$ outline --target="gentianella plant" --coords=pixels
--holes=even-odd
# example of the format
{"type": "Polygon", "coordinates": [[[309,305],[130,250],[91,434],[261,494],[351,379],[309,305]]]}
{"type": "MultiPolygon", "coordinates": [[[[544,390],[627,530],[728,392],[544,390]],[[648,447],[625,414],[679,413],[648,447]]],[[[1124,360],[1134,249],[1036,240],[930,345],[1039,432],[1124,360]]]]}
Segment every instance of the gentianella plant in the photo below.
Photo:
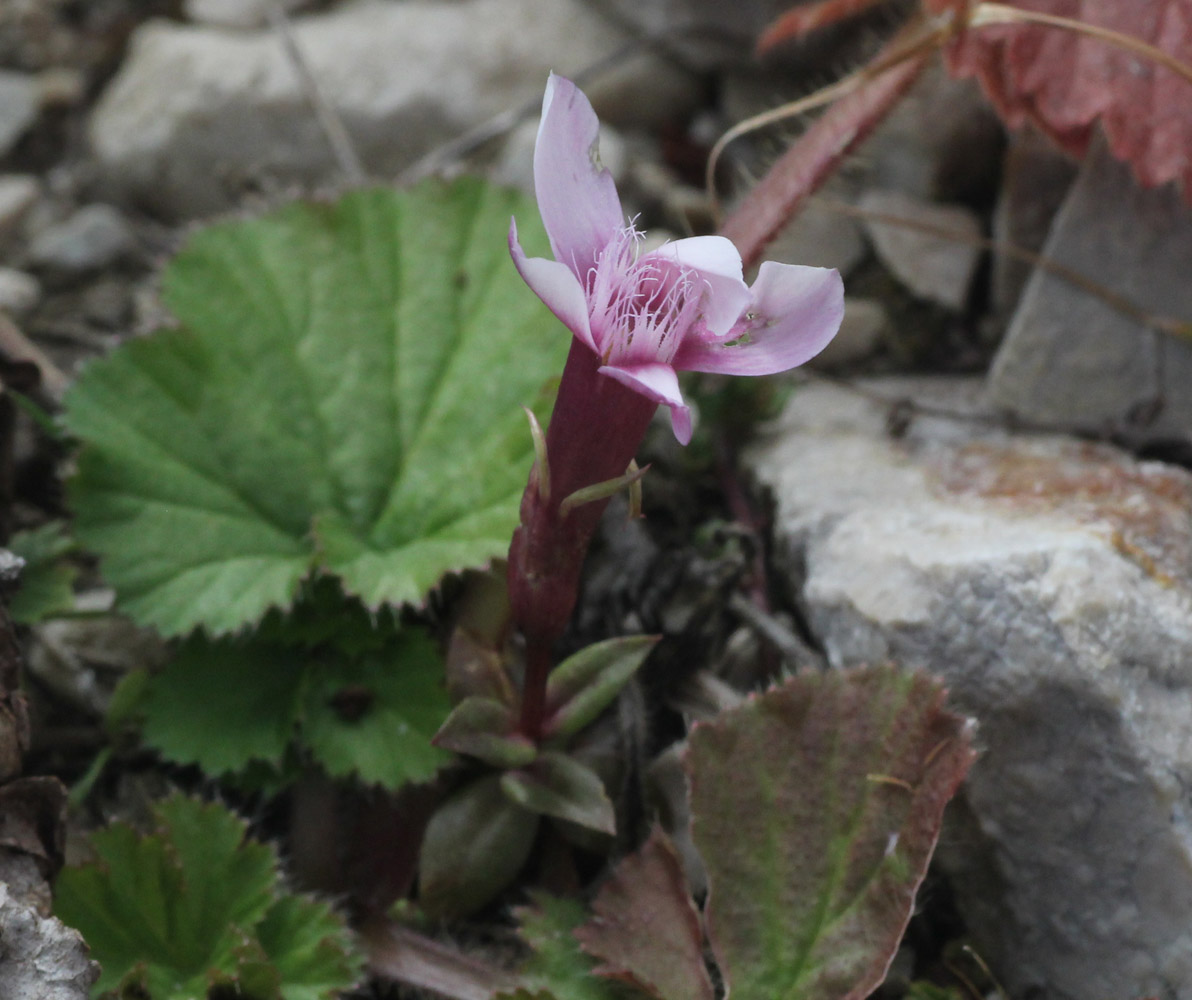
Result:
{"type": "Polygon", "coordinates": [[[509,553],[508,580],[513,618],[525,638],[527,660],[518,730],[532,742],[542,737],[552,645],[564,631],[575,606],[583,561],[590,541],[610,496],[635,477],[630,465],[658,405],[668,406],[675,437],[684,445],[692,436],[692,415],[681,394],[676,372],[682,370],[738,375],[769,375],[792,369],[816,355],[835,336],[843,315],[843,285],[837,270],[765,261],[752,287],[744,282],[741,256],[729,239],[713,235],[681,239],[642,253],[642,235],[625,215],[610,172],[601,166],[597,150],[599,120],[585,95],[570,81],[553,73],[548,81],[534,155],[535,194],[555,260],[528,257],[519,245],[515,219],[509,231],[510,252],[523,279],[574,335],[547,432],[541,436],[509,553]]]}

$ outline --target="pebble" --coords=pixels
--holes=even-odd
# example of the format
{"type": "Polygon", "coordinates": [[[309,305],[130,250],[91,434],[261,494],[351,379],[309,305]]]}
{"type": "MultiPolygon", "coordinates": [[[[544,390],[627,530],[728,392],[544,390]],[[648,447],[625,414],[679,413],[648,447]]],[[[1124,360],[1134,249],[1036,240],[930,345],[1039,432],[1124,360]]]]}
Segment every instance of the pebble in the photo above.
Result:
{"type": "MultiPolygon", "coordinates": [[[[294,20],[294,37],[310,72],[343,121],[366,168],[376,176],[393,177],[446,142],[508,110],[540,103],[549,71],[574,74],[625,47],[629,36],[580,0],[460,0],[451,3],[362,1],[294,20]]],[[[235,204],[240,194],[229,180],[237,177],[284,183],[322,184],[339,173],[288,57],[272,30],[239,32],[152,20],[135,30],[124,63],[97,103],[88,129],[107,197],[148,203],[164,216],[178,218],[223,210],[235,204]]],[[[586,89],[599,115],[618,127],[671,120],[687,112],[701,94],[694,77],[658,55],[643,51],[601,74],[586,89]]]]}
{"type": "Polygon", "coordinates": [[[871,218],[864,219],[864,224],[877,255],[885,268],[915,295],[958,311],[964,307],[981,250],[976,242],[982,235],[980,221],[970,209],[956,205],[944,205],[924,201],[899,192],[874,190],[865,193],[858,201],[858,207],[865,211],[907,220],[906,226],[871,218]],[[958,235],[954,240],[914,228],[916,224],[958,235]]]}
{"type": "Polygon", "coordinates": [[[36,119],[38,112],[38,89],[36,77],[28,74],[0,69],[0,156],[6,155],[36,119]]]}
{"type": "Polygon", "coordinates": [[[844,317],[836,335],[823,350],[809,363],[815,368],[824,370],[844,367],[861,361],[873,354],[889,324],[889,317],[881,303],[873,299],[846,296],[844,317]]]}
{"type": "Polygon", "coordinates": [[[15,319],[20,319],[32,312],[40,302],[42,297],[42,289],[40,283],[35,276],[13,268],[0,267],[0,310],[15,319]]]}
{"type": "Polygon", "coordinates": [[[34,176],[20,174],[0,175],[0,239],[9,236],[24,219],[40,196],[40,185],[34,176]]]}
{"type": "Polygon", "coordinates": [[[34,237],[28,249],[28,260],[33,266],[61,272],[80,273],[105,267],[132,252],[136,245],[135,237],[128,223],[117,209],[107,204],[93,204],[81,208],[65,220],[43,230],[34,237]]]}

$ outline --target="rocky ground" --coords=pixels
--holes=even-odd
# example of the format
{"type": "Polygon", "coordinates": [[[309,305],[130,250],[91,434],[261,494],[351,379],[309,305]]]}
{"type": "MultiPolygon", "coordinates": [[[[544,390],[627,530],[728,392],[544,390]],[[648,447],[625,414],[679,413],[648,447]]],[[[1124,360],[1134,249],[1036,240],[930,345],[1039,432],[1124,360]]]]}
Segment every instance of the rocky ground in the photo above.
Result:
{"type": "MultiPolygon", "coordinates": [[[[1155,332],[1153,317],[1192,318],[1192,216],[1174,190],[1143,191],[1100,147],[1074,165],[1030,132],[1007,135],[974,86],[954,81],[938,65],[766,253],[774,259],[836,267],[846,276],[846,323],[784,415],[742,455],[743,469],[773,495],[774,569],[786,601],[767,622],[723,614],[725,676],[747,686],[758,678],[749,656],[837,664],[890,659],[944,675],[960,707],[980,720],[983,754],[957,804],[940,850],[940,896],[954,896],[967,936],[1013,997],[1177,997],[1192,993],[1192,794],[1192,474],[1189,344],[1155,332]],[[1086,276],[1092,287],[1022,256],[989,250],[1001,240],[1086,276]],[[1128,302],[1106,303],[1102,286],[1128,302]]],[[[7,0],[0,14],[0,377],[52,412],[81,364],[163,321],[155,287],[157,268],[195,225],[311,192],[474,169],[527,190],[538,103],[548,70],[581,78],[604,123],[601,156],[651,235],[713,231],[715,212],[701,185],[708,147],[731,124],[817,86],[866,55],[895,20],[893,12],[756,60],[751,39],[785,3],[681,0],[374,0],[272,3],[267,0],[7,0]]],[[[25,770],[77,780],[97,746],[105,695],[120,672],[161,655],[156,643],[113,616],[43,625],[24,637],[36,722],[25,770]]],[[[597,564],[589,622],[623,605],[627,589],[656,595],[648,616],[680,635],[717,572],[646,530],[620,553],[612,539],[597,564]]],[[[61,516],[69,452],[25,416],[10,412],[0,507],[7,533],[61,516]]],[[[739,193],[783,147],[797,126],[784,124],[731,146],[723,183],[739,193]]],[[[0,888],[0,929],[38,938],[46,900],[0,888]]],[[[717,483],[703,482],[713,514],[761,509],[733,503],[734,461],[717,483]]],[[[77,596],[81,608],[104,611],[112,599],[93,572],[77,596]]],[[[702,517],[663,497],[691,524],[702,517]]]]}

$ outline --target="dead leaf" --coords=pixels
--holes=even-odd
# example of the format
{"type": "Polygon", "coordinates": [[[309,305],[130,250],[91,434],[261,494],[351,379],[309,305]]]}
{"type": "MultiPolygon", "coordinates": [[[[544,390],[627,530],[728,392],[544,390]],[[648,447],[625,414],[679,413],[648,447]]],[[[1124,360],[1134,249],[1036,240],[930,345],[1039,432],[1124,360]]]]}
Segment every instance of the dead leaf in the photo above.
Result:
{"type": "Polygon", "coordinates": [[[712,1000],[715,993],[702,956],[702,932],[699,916],[690,895],[679,858],[665,834],[657,828],[643,846],[618,864],[612,876],[601,888],[593,904],[594,916],[573,932],[586,952],[603,963],[593,971],[600,975],[632,984],[660,1000],[712,1000]]]}
{"type": "MultiPolygon", "coordinates": [[[[1192,200],[1192,84],[1165,67],[1106,41],[1056,27],[1022,24],[985,27],[961,33],[948,48],[947,60],[955,76],[976,76],[998,113],[1012,128],[1031,121],[1069,152],[1082,157],[1100,119],[1113,155],[1130,164],[1141,185],[1152,187],[1174,180],[1180,182],[1186,199],[1192,200]]],[[[1192,64],[1192,0],[1017,0],[1013,7],[1076,20],[1141,40],[1184,64],[1192,64]]],[[[953,0],[923,0],[929,11],[962,10],[967,4],[953,0]]]]}

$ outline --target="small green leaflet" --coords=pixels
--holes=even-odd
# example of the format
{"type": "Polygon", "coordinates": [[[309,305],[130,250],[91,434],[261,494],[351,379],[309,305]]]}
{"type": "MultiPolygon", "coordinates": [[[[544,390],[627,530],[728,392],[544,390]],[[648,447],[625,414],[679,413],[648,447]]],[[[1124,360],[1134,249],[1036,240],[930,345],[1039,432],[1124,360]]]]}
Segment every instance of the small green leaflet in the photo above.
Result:
{"type": "Polygon", "coordinates": [[[468,179],[449,185],[431,181],[407,192],[378,189],[353,192],[332,203],[297,203],[257,220],[225,223],[198,233],[163,275],[164,297],[181,326],[130,342],[86,370],[66,399],[65,425],[83,444],[70,492],[79,540],[98,554],[127,614],[172,636],[201,627],[218,636],[254,623],[270,608],[290,606],[302,580],[316,569],[336,576],[369,606],[418,604],[446,573],[484,564],[505,553],[533,452],[521,404],[546,412],[550,379],[560,370],[570,339],[521,280],[508,257],[505,234],[515,213],[531,253],[546,250],[535,207],[523,196],[468,179]]]}
{"type": "Polygon", "coordinates": [[[272,848],[246,839],[245,824],[221,806],[176,796],[156,806],[157,832],[141,838],[128,826],[114,823],[91,838],[98,862],[62,871],[55,889],[55,916],[81,932],[103,969],[92,996],[147,996],[152,1000],[203,1000],[213,987],[234,987],[245,1000],[328,1000],[355,983],[361,969],[342,921],[325,904],[281,891],[278,882],[278,859],[272,848]]]}
{"type": "Polygon", "coordinates": [[[408,782],[427,781],[452,756],[429,742],[450,711],[440,657],[434,643],[422,632],[411,629],[397,634],[375,649],[347,654],[334,643],[305,647],[275,639],[215,640],[191,637],[165,671],[151,679],[139,706],[144,715],[143,739],[172,761],[197,764],[210,776],[239,772],[256,763],[280,769],[290,744],[297,744],[332,776],[354,776],[365,782],[395,789],[408,782]]]}

